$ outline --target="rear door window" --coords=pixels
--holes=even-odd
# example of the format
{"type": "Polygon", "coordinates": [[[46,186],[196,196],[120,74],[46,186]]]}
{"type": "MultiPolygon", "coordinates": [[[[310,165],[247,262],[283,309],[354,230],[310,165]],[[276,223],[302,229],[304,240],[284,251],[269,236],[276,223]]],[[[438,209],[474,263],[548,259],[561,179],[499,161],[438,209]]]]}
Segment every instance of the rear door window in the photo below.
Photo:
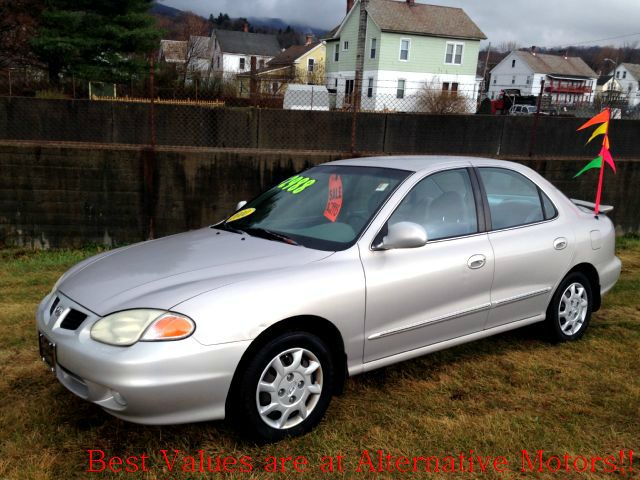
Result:
{"type": "Polygon", "coordinates": [[[514,171],[502,168],[480,168],[479,172],[487,194],[490,210],[493,230],[497,230],[526,225],[539,222],[554,217],[556,213],[552,203],[547,199],[549,204],[549,214],[545,215],[546,211],[543,207],[542,196],[537,186],[526,177],[514,171]]]}

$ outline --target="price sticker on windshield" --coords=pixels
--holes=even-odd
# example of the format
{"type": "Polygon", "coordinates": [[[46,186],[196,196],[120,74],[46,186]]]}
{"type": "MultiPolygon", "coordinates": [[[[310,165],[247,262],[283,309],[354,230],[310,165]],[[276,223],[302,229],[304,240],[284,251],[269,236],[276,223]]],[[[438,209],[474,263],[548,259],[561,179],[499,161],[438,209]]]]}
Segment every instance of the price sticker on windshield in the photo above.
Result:
{"type": "Polygon", "coordinates": [[[239,211],[228,219],[227,222],[231,222],[239,220],[248,216],[254,213],[257,210],[254,208],[250,208],[239,211]]]}
{"type": "Polygon", "coordinates": [[[329,186],[328,199],[324,214],[325,217],[332,222],[336,222],[341,210],[343,202],[343,189],[342,180],[340,175],[332,174],[329,179],[329,186]]]}
{"type": "Polygon", "coordinates": [[[302,192],[316,183],[316,180],[314,179],[296,175],[284,181],[276,187],[280,189],[291,193],[296,195],[302,192]]]}

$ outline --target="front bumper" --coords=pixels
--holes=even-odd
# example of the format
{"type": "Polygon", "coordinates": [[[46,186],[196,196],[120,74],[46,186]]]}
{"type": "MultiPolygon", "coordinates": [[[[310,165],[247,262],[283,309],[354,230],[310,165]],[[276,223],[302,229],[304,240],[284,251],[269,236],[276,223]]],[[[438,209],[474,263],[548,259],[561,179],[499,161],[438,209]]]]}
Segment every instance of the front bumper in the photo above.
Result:
{"type": "Polygon", "coordinates": [[[183,340],[164,342],[141,342],[129,347],[115,347],[96,342],[90,338],[90,327],[99,317],[57,291],[59,305],[86,313],[88,317],[77,330],[64,330],[50,313],[53,296],[46,297],[39,306],[36,316],[37,328],[50,341],[55,344],[55,372],[60,383],[76,395],[100,406],[107,412],[125,420],[145,424],[172,424],[221,419],[225,417],[225,403],[234,373],[243,354],[249,345],[249,341],[207,346],[200,344],[192,337],[183,340]]]}

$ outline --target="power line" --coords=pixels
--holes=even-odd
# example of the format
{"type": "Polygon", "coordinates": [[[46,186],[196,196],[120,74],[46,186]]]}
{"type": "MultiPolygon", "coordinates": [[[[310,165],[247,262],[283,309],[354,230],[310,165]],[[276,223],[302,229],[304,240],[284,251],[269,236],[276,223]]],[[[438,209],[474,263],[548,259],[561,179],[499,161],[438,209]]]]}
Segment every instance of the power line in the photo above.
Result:
{"type": "Polygon", "coordinates": [[[558,45],[550,47],[542,47],[545,48],[558,48],[569,47],[588,44],[605,41],[625,38],[640,35],[640,31],[636,33],[633,33],[622,35],[611,37],[604,38],[585,41],[579,42],[569,43],[561,45],[558,45]]]}

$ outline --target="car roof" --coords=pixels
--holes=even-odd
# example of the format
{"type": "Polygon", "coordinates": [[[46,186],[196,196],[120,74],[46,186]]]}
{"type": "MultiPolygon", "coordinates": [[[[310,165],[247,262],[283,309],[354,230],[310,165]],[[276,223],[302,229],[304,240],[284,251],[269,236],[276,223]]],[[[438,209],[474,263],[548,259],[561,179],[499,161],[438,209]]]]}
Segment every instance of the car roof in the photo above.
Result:
{"type": "Polygon", "coordinates": [[[487,158],[463,156],[451,156],[435,155],[433,156],[387,156],[371,157],[342,160],[326,163],[323,165],[337,165],[387,168],[416,172],[424,171],[456,166],[475,166],[481,164],[485,166],[507,167],[517,169],[516,164],[512,162],[487,158]]]}

